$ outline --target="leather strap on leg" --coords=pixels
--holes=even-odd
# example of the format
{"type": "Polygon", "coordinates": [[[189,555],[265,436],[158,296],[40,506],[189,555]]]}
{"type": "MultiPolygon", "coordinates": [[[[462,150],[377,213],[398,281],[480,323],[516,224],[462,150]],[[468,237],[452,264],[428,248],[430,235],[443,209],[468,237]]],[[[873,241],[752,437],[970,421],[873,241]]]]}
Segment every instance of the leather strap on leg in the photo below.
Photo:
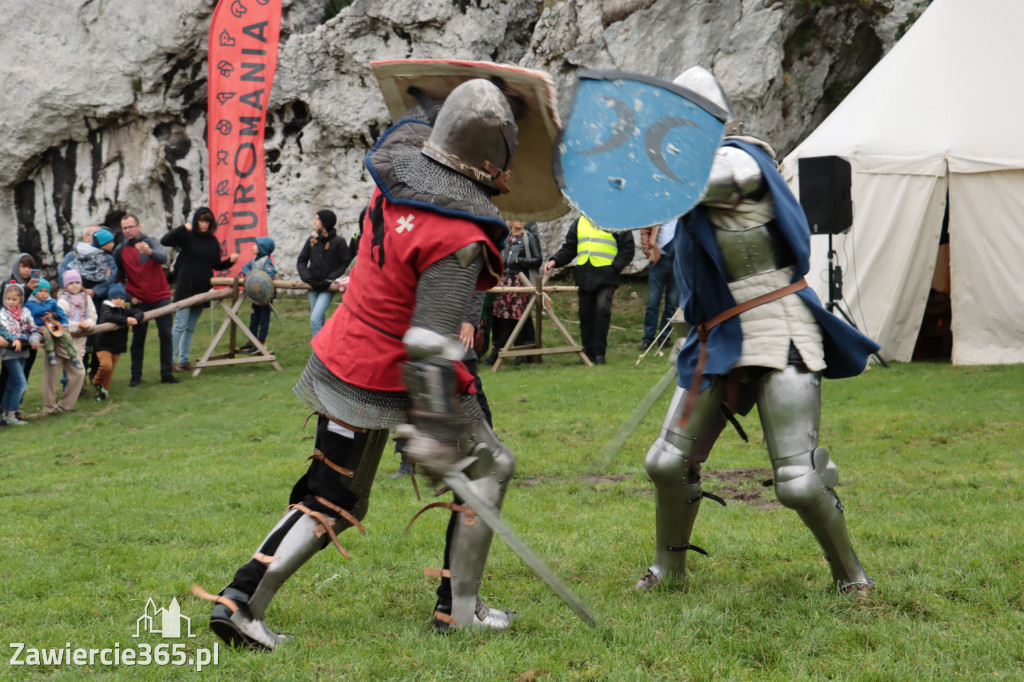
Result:
{"type": "Polygon", "coordinates": [[[669,545],[666,549],[671,552],[677,552],[690,550],[695,551],[705,556],[708,556],[708,552],[702,548],[698,546],[689,543],[684,545],[679,546],[675,546],[669,545]]]}
{"type": "Polygon", "coordinates": [[[417,512],[408,524],[404,532],[408,532],[413,524],[419,516],[429,509],[442,507],[448,509],[453,512],[460,512],[465,514],[466,518],[464,523],[467,527],[476,525],[476,512],[470,507],[461,505],[451,502],[435,502],[425,506],[417,512]]]}
{"type": "Polygon", "coordinates": [[[223,596],[210,593],[205,590],[196,584],[192,584],[190,589],[193,594],[198,597],[225,606],[232,613],[238,612],[238,606],[231,600],[223,596]]]}
{"type": "Polygon", "coordinates": [[[427,577],[432,577],[449,578],[450,580],[451,575],[449,569],[436,569],[428,568],[423,570],[424,575],[427,577]]]}
{"type": "Polygon", "coordinates": [[[435,611],[433,615],[434,619],[443,623],[453,626],[457,626],[458,624],[454,618],[451,615],[443,613],[439,611],[435,611]]]}
{"type": "Polygon", "coordinates": [[[358,529],[361,534],[365,534],[365,531],[359,520],[349,512],[339,506],[334,504],[322,496],[315,496],[315,500],[319,503],[330,509],[358,529]]]}
{"type": "Polygon", "coordinates": [[[314,454],[308,457],[306,461],[313,460],[323,463],[331,469],[343,476],[350,478],[354,478],[354,473],[352,470],[341,467],[332,462],[318,449],[314,449],[314,454]]]}
{"type": "MultiPolygon", "coordinates": [[[[318,530],[314,532],[315,536],[319,531],[318,537],[322,537],[323,533],[327,534],[338,551],[346,558],[351,559],[351,557],[340,543],[333,529],[333,524],[322,514],[312,510],[300,503],[289,505],[289,509],[295,509],[313,518],[320,523],[318,530]],[[323,532],[319,532],[322,528],[323,532]]],[[[354,525],[358,525],[358,521],[349,515],[355,523],[354,525]]],[[[361,526],[358,527],[362,530],[361,526]]]]}
{"type": "Polygon", "coordinates": [[[338,425],[355,433],[362,433],[367,430],[364,428],[355,426],[342,421],[325,414],[317,412],[312,412],[306,419],[303,424],[303,429],[304,429],[313,415],[322,416],[338,425]]]}
{"type": "Polygon", "coordinates": [[[260,552],[256,552],[252,558],[265,566],[268,566],[274,561],[275,557],[260,552]]]}

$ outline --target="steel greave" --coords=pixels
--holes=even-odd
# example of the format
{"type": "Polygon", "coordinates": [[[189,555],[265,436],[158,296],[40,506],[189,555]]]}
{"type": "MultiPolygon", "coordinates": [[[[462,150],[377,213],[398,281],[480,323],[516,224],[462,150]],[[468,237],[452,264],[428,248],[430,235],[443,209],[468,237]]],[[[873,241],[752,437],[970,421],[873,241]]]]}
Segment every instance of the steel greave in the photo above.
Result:
{"type": "Polygon", "coordinates": [[[648,474],[655,485],[656,529],[656,544],[654,561],[650,568],[660,581],[684,577],[686,568],[686,551],[701,502],[701,484],[685,484],[685,473],[678,477],[674,472],[688,470],[688,461],[680,450],[659,437],[648,453],[645,463],[648,474]]]}
{"type": "Polygon", "coordinates": [[[785,369],[768,373],[760,380],[757,390],[757,404],[773,469],[777,497],[784,506],[795,510],[821,546],[829,562],[833,581],[841,587],[857,584],[873,584],[861,565],[852,546],[840,501],[833,488],[838,481],[838,472],[826,449],[818,447],[818,429],[820,421],[820,374],[790,365],[785,369]]]}
{"type": "MultiPolygon", "coordinates": [[[[255,620],[263,620],[267,607],[285,581],[307,561],[324,547],[329,538],[326,534],[318,538],[314,533],[320,522],[296,509],[289,513],[300,516],[281,540],[274,554],[274,559],[269,565],[248,602],[249,612],[255,620]]],[[[331,517],[327,517],[329,521],[335,521],[331,517]]]]}
{"type": "MultiPolygon", "coordinates": [[[[473,624],[477,616],[478,596],[484,569],[493,537],[493,531],[479,519],[472,519],[473,525],[466,525],[466,513],[458,512],[449,547],[449,566],[452,601],[451,615],[458,627],[473,624]]],[[[479,458],[465,472],[475,493],[499,512],[514,470],[515,459],[510,450],[504,445],[484,422],[478,422],[473,429],[473,438],[476,442],[471,454],[479,458]]],[[[489,620],[502,627],[499,618],[481,619],[486,626],[489,620]]],[[[498,612],[495,608],[488,612],[498,612]]]]}
{"type": "Polygon", "coordinates": [[[650,569],[662,582],[668,578],[681,578],[685,575],[686,553],[693,527],[700,508],[702,492],[697,469],[690,463],[700,440],[701,446],[709,449],[717,435],[713,428],[724,393],[724,384],[716,381],[699,396],[686,428],[679,428],[678,422],[684,408],[687,391],[677,387],[658,438],[648,451],[645,460],[645,468],[655,487],[656,531],[655,559],[650,569]]]}

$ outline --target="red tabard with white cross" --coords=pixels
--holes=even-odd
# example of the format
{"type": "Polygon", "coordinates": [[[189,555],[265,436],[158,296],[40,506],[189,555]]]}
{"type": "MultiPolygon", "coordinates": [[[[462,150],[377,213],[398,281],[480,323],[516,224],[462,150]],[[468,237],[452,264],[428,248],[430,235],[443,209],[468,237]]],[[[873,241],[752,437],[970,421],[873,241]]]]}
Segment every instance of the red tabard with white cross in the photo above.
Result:
{"type": "MultiPolygon", "coordinates": [[[[410,326],[416,300],[416,288],[420,275],[432,264],[475,242],[484,242],[492,269],[500,276],[502,264],[499,252],[479,225],[471,221],[443,216],[425,209],[392,204],[385,199],[383,203],[384,230],[383,249],[373,244],[373,232],[368,211],[360,240],[357,262],[341,304],[312,342],[313,350],[335,376],[350,384],[371,390],[390,391],[406,390],[401,367],[408,359],[402,338],[410,326]],[[379,265],[381,249],[384,255],[383,267],[379,265]]],[[[460,392],[474,392],[472,377],[460,361],[456,366],[460,392]]],[[[485,290],[496,285],[498,281],[485,266],[477,283],[477,290],[485,290]]],[[[376,204],[380,190],[376,190],[369,206],[376,204]]]]}

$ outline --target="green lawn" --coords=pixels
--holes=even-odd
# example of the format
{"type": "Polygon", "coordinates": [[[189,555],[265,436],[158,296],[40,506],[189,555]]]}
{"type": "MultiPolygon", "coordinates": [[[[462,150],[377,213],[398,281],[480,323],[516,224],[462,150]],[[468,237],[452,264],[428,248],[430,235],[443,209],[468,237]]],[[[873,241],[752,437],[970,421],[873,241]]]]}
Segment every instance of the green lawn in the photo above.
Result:
{"type": "MultiPolygon", "coordinates": [[[[1024,679],[1023,366],[955,368],[943,363],[894,364],[846,381],[825,382],[822,439],[839,465],[842,497],[858,555],[879,586],[871,597],[855,600],[829,590],[829,571],[811,535],[760,481],[771,476],[755,414],[744,419],[751,443],[727,431],[706,467],[706,488],[728,499],[729,506],[705,505],[692,539],[711,556],[692,555],[685,584],[649,595],[631,590],[652,559],[654,502],[642,461],[668,406],[667,392],[600,475],[587,473],[599,451],[666,369],[664,357],[635,366],[646,290],[638,281],[618,290],[607,366],[587,369],[568,355],[483,375],[498,432],[517,455],[517,471],[505,503],[504,519],[587,603],[602,625],[591,631],[505,546],[496,539],[481,593],[493,605],[517,610],[520,616],[509,633],[436,636],[430,626],[434,587],[421,569],[440,566],[446,513],[428,511],[406,536],[402,529],[420,507],[408,480],[389,480],[398,458],[388,449],[361,536],[351,530],[339,537],[352,561],[328,548],[288,581],[268,613],[269,624],[297,637],[270,655],[220,649],[218,663],[198,673],[185,667],[4,666],[0,677],[74,679],[95,673],[132,678],[221,676],[227,679],[620,680],[795,679],[1024,679]]],[[[142,387],[128,388],[128,356],[118,367],[109,402],[100,405],[85,393],[75,414],[30,417],[30,426],[0,428],[0,640],[39,649],[135,648],[182,642],[188,655],[219,642],[205,626],[210,606],[188,592],[193,581],[217,592],[285,510],[289,490],[311,452],[314,422],[303,428],[308,411],[289,393],[307,358],[309,329],[304,297],[287,297],[271,324],[270,343],[285,371],[264,364],[208,370],[175,386],[160,386],[154,327],[142,387]],[[197,636],[186,641],[134,633],[149,597],[161,608],[176,598],[197,636]]],[[[23,412],[41,412],[42,365],[37,363],[23,412]]],[[[574,295],[554,296],[567,324],[575,321],[574,295]]],[[[193,351],[200,355],[210,338],[209,313],[202,318],[193,351]]]]}

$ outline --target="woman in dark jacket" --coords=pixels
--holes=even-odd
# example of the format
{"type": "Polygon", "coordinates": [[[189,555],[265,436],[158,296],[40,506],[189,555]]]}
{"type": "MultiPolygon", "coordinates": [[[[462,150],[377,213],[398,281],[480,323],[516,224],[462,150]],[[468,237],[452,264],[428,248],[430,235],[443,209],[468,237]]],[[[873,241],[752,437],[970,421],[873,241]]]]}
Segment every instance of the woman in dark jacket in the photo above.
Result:
{"type": "MultiPolygon", "coordinates": [[[[534,231],[525,227],[523,222],[508,221],[510,232],[502,252],[505,267],[502,277],[501,286],[525,286],[518,275],[522,272],[532,284],[536,283],[537,268],[541,265],[542,257],[539,238],[534,231]]],[[[485,360],[485,364],[493,364],[522,316],[531,294],[525,293],[508,293],[495,295],[491,316],[493,350],[490,356],[485,360]]],[[[532,319],[528,319],[517,340],[518,345],[528,345],[535,342],[532,319]]],[[[532,357],[519,356],[513,361],[514,365],[532,361],[532,357]]]]}
{"type": "MultiPolygon", "coordinates": [[[[233,253],[227,258],[222,258],[220,244],[215,234],[216,222],[212,211],[207,207],[199,207],[193,214],[192,222],[178,227],[164,235],[161,241],[161,245],[178,248],[178,254],[175,262],[176,282],[173,300],[178,301],[210,290],[213,272],[230,268],[238,259],[238,253],[233,253]]],[[[172,372],[189,371],[195,368],[188,360],[194,332],[203,309],[210,304],[205,303],[181,309],[176,313],[172,331],[173,353],[172,372]]]]}
{"type": "Polygon", "coordinates": [[[324,325],[326,313],[336,292],[340,290],[340,286],[335,280],[343,275],[351,259],[349,249],[344,239],[335,232],[336,216],[332,211],[326,209],[317,212],[314,218],[315,233],[304,245],[298,257],[297,268],[300,279],[312,288],[309,294],[309,303],[311,318],[311,330],[314,337],[324,325]]]}

